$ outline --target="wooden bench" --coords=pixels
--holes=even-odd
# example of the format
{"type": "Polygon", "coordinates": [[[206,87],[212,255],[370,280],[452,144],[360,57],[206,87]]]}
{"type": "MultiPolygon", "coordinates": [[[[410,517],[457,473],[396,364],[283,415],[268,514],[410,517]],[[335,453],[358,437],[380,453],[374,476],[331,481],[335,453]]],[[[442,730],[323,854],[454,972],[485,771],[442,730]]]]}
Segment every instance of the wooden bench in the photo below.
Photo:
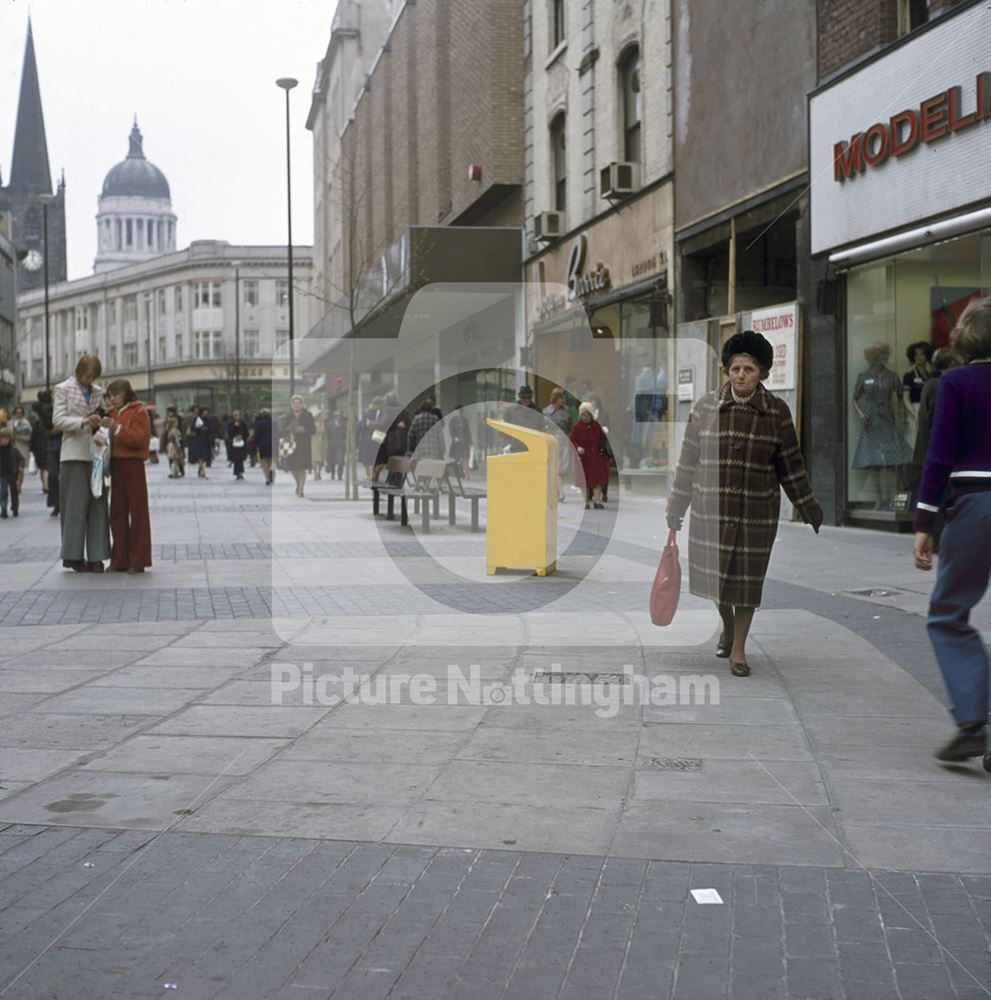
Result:
{"type": "Polygon", "coordinates": [[[449,524],[454,525],[456,521],[455,514],[455,503],[458,498],[469,501],[471,506],[471,532],[476,533],[480,531],[479,514],[479,502],[487,496],[487,491],[483,488],[466,485],[461,473],[460,463],[455,462],[448,462],[444,478],[448,494],[449,516],[449,524]]]}
{"type": "Polygon", "coordinates": [[[397,497],[401,498],[402,516],[402,524],[407,524],[404,494],[410,472],[410,460],[404,456],[394,456],[389,458],[387,464],[380,469],[377,479],[366,483],[372,491],[373,516],[378,516],[380,512],[380,499],[383,494],[387,500],[387,520],[394,520],[394,502],[397,497]]]}
{"type": "MultiPolygon", "coordinates": [[[[406,500],[412,499],[415,505],[414,512],[421,514],[421,528],[424,533],[429,533],[431,512],[435,518],[440,516],[439,500],[445,480],[447,462],[442,459],[418,459],[413,466],[410,477],[412,481],[405,488],[402,500],[404,517],[406,512],[406,500]]],[[[403,524],[409,523],[404,519],[403,524]]]]}

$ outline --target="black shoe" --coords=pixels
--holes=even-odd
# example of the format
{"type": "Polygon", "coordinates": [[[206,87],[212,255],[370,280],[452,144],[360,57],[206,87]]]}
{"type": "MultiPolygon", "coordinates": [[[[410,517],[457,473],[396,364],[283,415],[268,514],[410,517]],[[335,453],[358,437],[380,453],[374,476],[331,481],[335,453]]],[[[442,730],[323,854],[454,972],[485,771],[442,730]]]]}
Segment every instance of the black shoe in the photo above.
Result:
{"type": "Polygon", "coordinates": [[[87,562],[80,560],[63,560],[62,564],[64,569],[65,568],[71,569],[76,572],[89,572],[89,565],[87,562]]]}
{"type": "Polygon", "coordinates": [[[745,677],[750,675],[750,670],[749,665],[745,662],[731,662],[730,667],[732,675],[739,677],[745,677]]]}
{"type": "Polygon", "coordinates": [[[732,648],[732,640],[725,640],[721,637],[717,643],[715,654],[716,658],[727,658],[730,656],[732,648]]]}
{"type": "Polygon", "coordinates": [[[104,573],[105,569],[104,565],[102,561],[89,561],[89,571],[92,573],[104,573]]]}
{"type": "Polygon", "coordinates": [[[58,508],[56,508],[51,511],[50,517],[58,517],[60,512],[58,508]]]}
{"type": "Polygon", "coordinates": [[[13,510],[12,512],[12,516],[16,518],[17,516],[18,518],[19,514],[18,510],[13,510]]]}
{"type": "Polygon", "coordinates": [[[948,762],[958,762],[984,755],[986,751],[986,726],[980,725],[975,729],[971,727],[960,729],[955,737],[934,754],[938,760],[948,762]]]}

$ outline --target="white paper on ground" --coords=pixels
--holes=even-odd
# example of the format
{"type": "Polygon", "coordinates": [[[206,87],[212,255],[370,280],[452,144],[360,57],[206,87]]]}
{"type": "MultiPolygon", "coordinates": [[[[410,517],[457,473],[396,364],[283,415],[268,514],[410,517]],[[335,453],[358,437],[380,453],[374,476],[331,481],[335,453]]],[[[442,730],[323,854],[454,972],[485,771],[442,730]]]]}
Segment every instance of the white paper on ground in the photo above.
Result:
{"type": "Polygon", "coordinates": [[[723,904],[723,900],[717,890],[713,889],[692,889],[691,893],[697,904],[723,904]]]}

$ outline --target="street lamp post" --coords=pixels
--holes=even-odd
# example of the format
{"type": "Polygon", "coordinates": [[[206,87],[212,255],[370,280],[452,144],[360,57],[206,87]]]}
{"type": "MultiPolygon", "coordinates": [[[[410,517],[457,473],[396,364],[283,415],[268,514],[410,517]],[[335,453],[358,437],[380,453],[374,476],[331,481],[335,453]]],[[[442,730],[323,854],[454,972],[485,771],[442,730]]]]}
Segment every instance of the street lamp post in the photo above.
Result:
{"type": "Polygon", "coordinates": [[[288,253],[288,274],[289,336],[290,396],[295,393],[294,313],[293,261],[291,191],[290,121],[289,104],[289,92],[298,85],[298,80],[288,77],[277,79],[276,84],[286,92],[286,145],[287,191],[288,253]]]}
{"type": "Polygon", "coordinates": [[[38,200],[42,206],[43,212],[44,258],[44,313],[45,335],[45,386],[47,391],[51,393],[50,329],[49,298],[49,253],[48,220],[48,207],[54,200],[54,196],[49,193],[39,194],[38,200]]]}
{"type": "Polygon", "coordinates": [[[240,361],[240,261],[235,266],[235,383],[235,409],[240,410],[241,406],[240,361]]]}

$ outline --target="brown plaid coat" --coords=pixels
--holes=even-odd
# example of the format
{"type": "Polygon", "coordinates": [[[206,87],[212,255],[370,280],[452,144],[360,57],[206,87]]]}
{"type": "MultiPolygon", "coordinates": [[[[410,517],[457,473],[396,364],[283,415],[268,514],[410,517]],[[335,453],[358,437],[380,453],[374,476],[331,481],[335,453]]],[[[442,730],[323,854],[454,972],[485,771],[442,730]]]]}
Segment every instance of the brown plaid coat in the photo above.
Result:
{"type": "Polygon", "coordinates": [[[692,512],[689,535],[689,590],[695,595],[733,606],[756,607],[761,603],[762,589],[778,523],[782,487],[805,522],[818,529],[823,519],[823,512],[812,492],[788,406],[760,384],[746,404],[735,403],[728,381],[720,390],[709,393],[696,404],[689,419],[672,491],[668,499],[668,512],[682,517],[691,504],[692,512]]]}

